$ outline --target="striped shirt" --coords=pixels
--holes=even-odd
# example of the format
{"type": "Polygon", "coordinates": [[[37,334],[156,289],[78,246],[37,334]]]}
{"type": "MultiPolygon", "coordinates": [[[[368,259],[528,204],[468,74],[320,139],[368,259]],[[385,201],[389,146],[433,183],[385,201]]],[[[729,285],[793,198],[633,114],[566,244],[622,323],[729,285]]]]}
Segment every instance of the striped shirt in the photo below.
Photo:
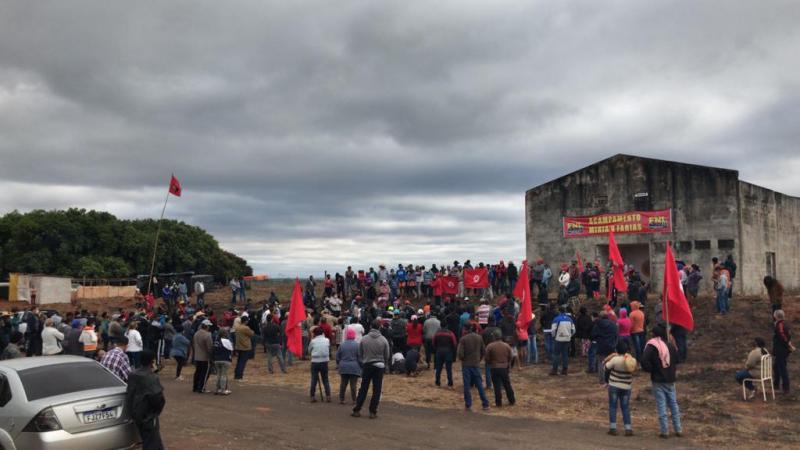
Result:
{"type": "Polygon", "coordinates": [[[605,362],[605,367],[609,372],[609,385],[620,389],[629,390],[632,388],[633,376],[636,366],[636,360],[630,355],[618,355],[614,354],[605,362]]]}

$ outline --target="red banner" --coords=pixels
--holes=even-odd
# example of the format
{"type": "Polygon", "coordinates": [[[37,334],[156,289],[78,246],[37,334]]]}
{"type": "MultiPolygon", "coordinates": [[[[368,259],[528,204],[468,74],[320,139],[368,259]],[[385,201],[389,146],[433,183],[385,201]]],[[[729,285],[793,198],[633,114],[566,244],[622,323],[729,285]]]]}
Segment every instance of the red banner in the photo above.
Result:
{"type": "Polygon", "coordinates": [[[611,231],[618,234],[663,233],[672,232],[671,209],[655,211],[638,211],[615,214],[605,214],[592,216],[574,217],[563,217],[563,236],[567,238],[600,236],[605,236],[611,231]]]}
{"type": "Polygon", "coordinates": [[[459,282],[458,277],[452,276],[447,276],[443,277],[441,282],[442,290],[444,295],[457,295],[459,290],[458,287],[459,282]]]}
{"type": "Polygon", "coordinates": [[[479,289],[488,288],[489,286],[488,270],[485,268],[478,268],[474,269],[464,269],[464,288],[479,289]]]}

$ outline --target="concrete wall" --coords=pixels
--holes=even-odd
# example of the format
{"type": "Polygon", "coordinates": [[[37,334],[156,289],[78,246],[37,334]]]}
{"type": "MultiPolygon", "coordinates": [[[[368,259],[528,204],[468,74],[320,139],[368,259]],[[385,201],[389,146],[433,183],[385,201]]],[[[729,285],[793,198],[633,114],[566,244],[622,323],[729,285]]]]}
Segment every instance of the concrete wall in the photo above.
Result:
{"type": "Polygon", "coordinates": [[[526,194],[526,252],[529,262],[541,257],[554,268],[560,263],[574,259],[575,252],[579,250],[586,260],[593,260],[597,257],[605,264],[598,246],[607,244],[607,237],[576,238],[566,239],[562,237],[562,217],[635,211],[634,194],[647,191],[650,199],[650,210],[673,208],[673,233],[616,235],[618,244],[646,244],[650,247],[653,290],[660,292],[665,244],[667,240],[674,241],[675,258],[700,265],[704,273],[703,290],[710,290],[710,258],[724,252],[734,252],[735,259],[739,259],[738,171],[698,166],[623,155],[618,155],[530,190],[526,194]],[[732,241],[733,250],[719,250],[719,239],[732,241]],[[698,249],[695,241],[708,241],[709,249],[698,249]]]}
{"type": "Polygon", "coordinates": [[[745,182],[740,182],[739,194],[741,230],[743,243],[737,280],[744,285],[744,292],[751,295],[766,294],[762,281],[766,274],[766,252],[775,252],[776,262],[776,275],[786,289],[795,290],[800,289],[800,263],[796,255],[800,247],[800,199],[782,194],[745,182]]]}

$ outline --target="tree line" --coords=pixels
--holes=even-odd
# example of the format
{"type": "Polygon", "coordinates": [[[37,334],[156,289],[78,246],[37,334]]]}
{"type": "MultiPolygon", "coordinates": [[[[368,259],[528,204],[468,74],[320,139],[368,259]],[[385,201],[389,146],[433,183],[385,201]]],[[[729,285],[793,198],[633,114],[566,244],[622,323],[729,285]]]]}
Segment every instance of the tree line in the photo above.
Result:
{"type": "MultiPolygon", "coordinates": [[[[26,213],[14,211],[0,217],[0,276],[5,280],[11,272],[46,274],[73,277],[104,278],[125,278],[149,273],[158,220],[122,220],[107,212],[72,208],[67,210],[36,210],[26,213]]],[[[192,271],[199,274],[209,274],[222,281],[232,276],[251,275],[252,271],[245,260],[220,248],[218,242],[202,228],[173,220],[163,220],[156,259],[156,273],[192,271]]]]}

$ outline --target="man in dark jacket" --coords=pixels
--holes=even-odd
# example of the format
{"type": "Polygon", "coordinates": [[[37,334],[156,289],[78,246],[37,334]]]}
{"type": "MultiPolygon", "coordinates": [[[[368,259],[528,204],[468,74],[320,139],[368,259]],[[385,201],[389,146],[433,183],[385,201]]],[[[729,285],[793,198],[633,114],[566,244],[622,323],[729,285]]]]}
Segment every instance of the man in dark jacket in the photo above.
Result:
{"type": "Polygon", "coordinates": [[[282,337],[281,327],[274,322],[272,315],[267,314],[265,323],[262,324],[261,331],[262,338],[267,355],[267,364],[269,373],[273,374],[273,367],[272,362],[273,356],[277,358],[280,368],[282,373],[287,373],[286,371],[284,359],[281,349],[282,337]]]}
{"type": "MultiPolygon", "coordinates": [[[[618,326],[608,318],[606,311],[601,311],[599,320],[595,321],[591,333],[592,342],[596,345],[597,353],[597,361],[602,363],[606,357],[615,351],[618,337],[618,326]]],[[[596,369],[599,375],[599,379],[601,384],[605,383],[604,365],[600,364],[596,369]]]]}
{"type": "Polygon", "coordinates": [[[158,377],[152,370],[155,354],[149,350],[144,350],[141,354],[141,367],[129,375],[126,396],[126,407],[130,412],[133,420],[141,436],[143,450],[159,450],[164,449],[160,436],[159,425],[159,416],[165,405],[163,390],[158,377]]]}
{"type": "MultiPolygon", "coordinates": [[[[483,340],[486,347],[494,341],[496,340],[500,340],[502,335],[501,329],[496,326],[495,325],[494,317],[490,317],[487,327],[483,330],[482,335],[483,340]]],[[[490,369],[490,365],[487,361],[485,364],[486,389],[492,389],[492,382],[490,369]]]]}
{"type": "Polygon", "coordinates": [[[774,357],[773,366],[773,385],[776,390],[782,387],[784,394],[789,394],[790,388],[787,366],[789,354],[794,351],[794,347],[791,341],[791,334],[789,329],[785,322],[785,315],[784,311],[779,309],[774,312],[773,315],[775,322],[773,340],[773,353],[774,357]]]}
{"type": "Polygon", "coordinates": [[[652,391],[656,401],[657,412],[659,417],[660,437],[666,439],[668,435],[667,407],[669,408],[675,433],[679,438],[682,434],[682,429],[675,387],[676,375],[676,366],[679,361],[678,349],[668,341],[666,327],[657,324],[653,331],[654,338],[648,342],[643,353],[641,363],[643,370],[650,373],[652,385],[652,391]]]}
{"type": "Polygon", "coordinates": [[[457,351],[458,358],[462,363],[462,372],[464,392],[465,407],[469,412],[472,404],[471,389],[474,385],[478,390],[483,409],[488,411],[489,407],[489,402],[485,394],[481,378],[480,367],[480,363],[485,354],[485,346],[482,338],[476,332],[476,324],[471,323],[466,328],[470,331],[460,340],[457,351]]]}

